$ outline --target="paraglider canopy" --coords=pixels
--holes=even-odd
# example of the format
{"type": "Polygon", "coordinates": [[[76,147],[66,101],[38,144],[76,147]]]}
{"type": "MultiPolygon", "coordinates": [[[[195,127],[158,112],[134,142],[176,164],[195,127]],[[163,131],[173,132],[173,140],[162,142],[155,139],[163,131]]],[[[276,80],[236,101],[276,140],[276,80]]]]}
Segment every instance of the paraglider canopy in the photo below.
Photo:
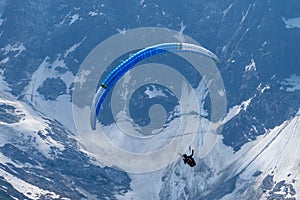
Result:
{"type": "Polygon", "coordinates": [[[129,70],[135,66],[139,62],[149,57],[167,52],[190,52],[198,54],[212,58],[216,63],[220,63],[220,62],[217,56],[208,50],[198,45],[187,43],[163,43],[146,48],[139,51],[131,56],[119,65],[114,69],[108,75],[101,84],[95,95],[92,103],[92,107],[90,115],[90,124],[92,129],[95,130],[96,126],[97,117],[99,113],[101,106],[107,95],[116,82],[129,70]]]}

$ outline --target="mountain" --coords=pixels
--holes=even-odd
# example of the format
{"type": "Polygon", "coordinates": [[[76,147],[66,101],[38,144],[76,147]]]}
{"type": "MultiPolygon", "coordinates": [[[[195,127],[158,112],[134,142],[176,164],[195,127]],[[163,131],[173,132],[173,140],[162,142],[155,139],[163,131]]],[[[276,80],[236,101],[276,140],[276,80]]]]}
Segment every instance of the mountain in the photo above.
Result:
{"type": "MultiPolygon", "coordinates": [[[[295,0],[287,2],[249,0],[245,1],[229,0],[219,2],[211,1],[131,1],[124,3],[120,1],[93,0],[86,2],[72,0],[67,2],[59,0],[45,1],[24,0],[20,1],[0,0],[0,69],[1,74],[0,113],[0,199],[224,199],[299,199],[299,153],[300,107],[300,60],[299,56],[300,36],[300,3],[295,0]],[[191,146],[196,149],[196,168],[188,168],[177,155],[176,161],[161,169],[145,173],[129,173],[115,166],[105,157],[107,153],[100,149],[98,153],[91,152],[87,141],[92,141],[96,146],[101,144],[97,135],[93,135],[79,129],[74,122],[74,107],[79,107],[83,110],[90,106],[74,102],[73,94],[78,82],[83,81],[77,73],[87,57],[100,43],[117,34],[124,35],[133,28],[154,27],[171,29],[178,32],[177,38],[182,39],[184,33],[216,54],[222,60],[218,66],[226,91],[217,91],[227,97],[226,115],[214,124],[220,131],[220,135],[213,135],[216,144],[211,151],[201,152],[206,146],[199,141],[194,140],[191,146]]],[[[182,117],[170,112],[182,99],[174,99],[174,94],[157,85],[147,85],[134,93],[129,107],[134,107],[134,116],[141,127],[148,124],[150,119],[144,116],[153,104],[162,103],[153,110],[159,113],[155,118],[168,119],[164,128],[170,128],[170,133],[178,129],[177,122],[182,117]],[[167,110],[170,115],[164,115],[163,109],[167,110]]],[[[156,150],[166,143],[145,144],[127,143],[112,127],[115,121],[108,119],[104,129],[110,133],[110,139],[130,150],[135,149],[156,150]]],[[[201,102],[201,128],[208,126],[212,112],[212,102],[203,81],[199,80],[198,96],[201,102]]],[[[170,65],[181,65],[183,60],[168,60],[166,55],[157,58],[170,65]]],[[[129,52],[115,60],[116,64],[126,58],[133,52],[129,52]]],[[[195,77],[193,71],[186,71],[186,77],[191,80],[195,77]]],[[[88,113],[82,112],[82,122],[89,119],[88,113]]],[[[147,160],[143,163],[133,163],[142,167],[152,161],[147,160]]],[[[127,158],[118,158],[126,163],[132,165],[127,158]]],[[[196,121],[188,121],[192,130],[196,121]]],[[[88,89],[84,90],[91,96],[94,92],[88,89]]],[[[142,39],[142,35],[136,39],[136,43],[142,39]]],[[[184,98],[191,94],[186,92],[184,98]]]]}

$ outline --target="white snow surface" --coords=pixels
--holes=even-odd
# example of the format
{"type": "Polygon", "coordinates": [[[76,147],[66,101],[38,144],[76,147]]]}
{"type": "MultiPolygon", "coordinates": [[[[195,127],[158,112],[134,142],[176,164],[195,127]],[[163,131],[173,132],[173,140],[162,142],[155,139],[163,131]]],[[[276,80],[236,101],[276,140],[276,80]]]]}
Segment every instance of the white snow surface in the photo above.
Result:
{"type": "Polygon", "coordinates": [[[0,122],[0,129],[2,133],[10,132],[10,135],[3,135],[5,134],[0,135],[0,144],[4,144],[9,143],[10,140],[17,140],[22,139],[30,143],[31,142],[33,147],[37,148],[40,152],[44,154],[46,157],[51,158],[49,154],[51,150],[50,146],[51,147],[57,147],[61,152],[64,148],[64,145],[59,143],[51,138],[47,133],[46,129],[51,129],[45,119],[43,119],[39,113],[30,106],[24,102],[15,99],[15,97],[10,94],[3,88],[7,87],[2,83],[2,89],[0,93],[1,98],[0,99],[0,103],[5,103],[3,104],[14,106],[17,110],[18,114],[22,114],[25,116],[18,122],[9,124],[4,122],[0,122]],[[41,138],[38,133],[43,135],[44,139],[41,138]],[[35,139],[31,141],[30,137],[35,139]]]}
{"type": "MultiPolygon", "coordinates": [[[[37,200],[43,197],[47,196],[47,198],[54,199],[63,199],[59,197],[61,196],[53,192],[46,190],[44,190],[34,185],[30,184],[23,180],[18,178],[15,176],[7,172],[2,169],[0,169],[0,176],[2,177],[9,183],[19,192],[23,194],[27,197],[31,199],[37,200]]],[[[62,198],[65,199],[67,198],[62,198]]]]}
{"type": "MultiPolygon", "coordinates": [[[[24,114],[23,118],[18,122],[9,124],[4,122],[0,122],[0,146],[11,143],[17,143],[13,145],[15,145],[22,149],[29,145],[34,148],[35,148],[45,156],[51,160],[50,150],[51,152],[51,147],[56,147],[60,151],[64,150],[64,145],[58,142],[51,138],[47,133],[46,129],[50,129],[45,119],[43,119],[39,113],[30,106],[24,102],[18,100],[12,95],[7,91],[11,90],[9,88],[1,76],[0,77],[0,103],[8,105],[13,106],[17,109],[18,114],[24,114]],[[38,131],[43,135],[42,138],[38,135],[38,131]],[[3,134],[8,133],[10,134],[3,134]]],[[[34,185],[27,182],[0,168],[0,176],[4,178],[7,182],[11,184],[13,188],[23,194],[30,199],[39,199],[46,196],[51,199],[67,199],[50,191],[39,188],[39,186],[34,185]]],[[[24,167],[28,167],[32,166],[28,163],[23,164],[13,161],[9,158],[0,153],[0,161],[3,165],[12,164],[16,167],[20,168],[24,167]]],[[[46,177],[42,177],[46,179],[46,177]]]]}
{"type": "MultiPolygon", "coordinates": [[[[55,78],[60,77],[65,83],[67,88],[69,88],[75,78],[73,74],[68,71],[62,74],[55,70],[56,67],[65,67],[64,61],[58,58],[54,61],[50,63],[49,58],[45,58],[34,74],[32,76],[31,81],[24,91],[25,96],[24,99],[26,101],[34,107],[34,108],[48,117],[56,120],[63,124],[68,129],[75,132],[73,119],[72,118],[72,106],[70,100],[70,94],[64,94],[58,97],[56,101],[46,100],[43,97],[37,90],[43,83],[47,78],[55,78]]],[[[69,93],[69,91],[66,92],[69,93]]]]}
{"type": "MultiPolygon", "coordinates": [[[[263,179],[268,175],[274,175],[273,179],[275,183],[283,180],[287,183],[292,183],[296,179],[296,184],[293,185],[297,193],[294,197],[299,198],[300,184],[297,183],[300,179],[300,175],[298,163],[300,163],[300,158],[296,152],[300,152],[300,139],[299,135],[300,125],[300,109],[298,114],[293,118],[285,122],[271,130],[267,130],[265,134],[259,137],[257,140],[250,142],[243,146],[241,150],[235,153],[231,148],[224,145],[220,139],[215,147],[202,161],[208,165],[213,170],[213,176],[208,180],[206,180],[187,166],[184,166],[180,160],[172,166],[155,172],[144,174],[130,174],[132,181],[131,186],[133,190],[123,196],[118,196],[118,199],[158,199],[165,180],[170,184],[176,184],[174,187],[170,186],[170,198],[177,198],[181,195],[184,188],[188,187],[190,191],[193,190],[204,191],[204,188],[208,185],[212,186],[219,183],[228,180],[239,173],[235,190],[222,198],[222,200],[241,199],[248,199],[254,194],[250,191],[260,191],[263,179]],[[254,178],[253,174],[258,171],[263,173],[259,176],[254,178]],[[171,174],[176,173],[180,177],[171,174]],[[188,183],[184,181],[185,179],[189,180],[188,183]],[[186,178],[183,179],[179,178],[182,176],[186,178]],[[248,186],[249,183],[254,183],[250,186],[248,186]],[[245,187],[252,187],[245,190],[245,187]],[[178,167],[175,165],[182,165],[178,167]]],[[[268,191],[265,195],[262,191],[259,198],[266,198],[268,191]]],[[[227,119],[238,113],[233,111],[227,119]]],[[[185,194],[184,199],[189,199],[189,195],[185,194]]],[[[239,110],[244,106],[236,106],[240,108],[231,110],[239,110]]],[[[284,194],[281,190],[278,194],[284,194]]],[[[245,101],[242,105],[246,105],[245,101]]]]}
{"type": "MultiPolygon", "coordinates": [[[[297,153],[300,149],[300,139],[299,135],[300,125],[300,118],[298,114],[290,120],[288,120],[273,129],[268,131],[265,135],[261,136],[255,141],[245,145],[240,152],[233,156],[235,159],[231,165],[232,175],[242,172],[237,183],[236,190],[222,199],[235,199],[236,197],[245,198],[252,194],[246,192],[241,194],[239,190],[247,183],[254,180],[253,174],[258,171],[263,173],[255,180],[257,184],[253,186],[252,190],[256,191],[260,190],[260,185],[263,179],[267,175],[274,175],[273,182],[285,181],[291,184],[293,180],[297,180],[294,186],[297,193],[296,195],[296,199],[300,197],[299,190],[300,192],[300,186],[298,182],[300,177],[299,167],[300,159],[297,153]]],[[[264,199],[268,193],[263,195],[264,199]]]]}
{"type": "MultiPolygon", "coordinates": [[[[135,127],[131,127],[130,121],[126,120],[118,121],[119,117],[123,113],[121,112],[116,116],[117,124],[111,124],[113,125],[103,127],[97,126],[96,131],[91,131],[90,126],[89,119],[81,119],[77,121],[77,132],[81,142],[81,147],[87,151],[90,156],[106,165],[111,166],[115,164],[118,167],[131,172],[137,172],[135,171],[147,172],[165,167],[165,162],[171,160],[176,159],[179,157],[178,153],[180,148],[187,148],[185,142],[189,142],[190,138],[194,138],[195,133],[198,129],[198,123],[194,123],[193,126],[187,126],[186,122],[187,118],[191,121],[198,121],[194,115],[186,115],[181,119],[176,119],[169,123],[172,123],[164,128],[162,133],[144,138],[140,136],[129,137],[124,133],[122,128],[133,130],[127,133],[132,134],[135,127]],[[173,136],[177,133],[192,133],[179,137],[173,136]],[[177,145],[170,145],[171,142],[166,146],[165,142],[170,141],[177,145]],[[148,159],[144,159],[146,155],[148,159]],[[135,165],[131,164],[135,161],[135,165]],[[102,131],[106,134],[101,133],[102,131]]],[[[74,112],[83,115],[88,115],[89,111],[89,108],[80,109],[74,106],[75,110],[74,112]]],[[[190,98],[191,95],[186,88],[186,94],[182,94],[182,101],[189,103],[183,99],[190,98]]],[[[191,105],[185,105],[191,107],[187,109],[187,113],[189,113],[189,109],[194,109],[191,105]]],[[[126,91],[122,96],[126,95],[126,91]]],[[[184,103],[182,102],[182,106],[184,107],[184,103]]],[[[181,153],[184,150],[180,150],[181,153]]]]}

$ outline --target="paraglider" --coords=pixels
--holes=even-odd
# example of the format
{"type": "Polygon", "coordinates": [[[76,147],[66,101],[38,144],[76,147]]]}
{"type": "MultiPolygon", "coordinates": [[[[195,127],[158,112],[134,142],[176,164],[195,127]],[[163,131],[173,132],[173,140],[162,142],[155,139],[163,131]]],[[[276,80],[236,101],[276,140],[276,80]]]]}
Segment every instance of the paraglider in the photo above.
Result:
{"type": "Polygon", "coordinates": [[[124,61],[118,66],[114,69],[112,71],[104,80],[95,95],[93,101],[91,109],[90,118],[90,124],[92,129],[95,130],[96,128],[96,122],[101,106],[107,95],[111,89],[120,78],[128,71],[132,68],[139,62],[146,58],[167,52],[190,52],[195,53],[209,57],[215,61],[216,63],[220,63],[218,57],[208,50],[200,46],[194,44],[186,43],[163,43],[143,49],[134,54],[124,61]]]}
{"type": "Polygon", "coordinates": [[[188,164],[190,167],[194,167],[196,164],[196,163],[193,157],[194,153],[194,150],[192,150],[192,154],[188,156],[186,155],[188,154],[184,154],[182,155],[184,163],[184,164],[188,164]]]}

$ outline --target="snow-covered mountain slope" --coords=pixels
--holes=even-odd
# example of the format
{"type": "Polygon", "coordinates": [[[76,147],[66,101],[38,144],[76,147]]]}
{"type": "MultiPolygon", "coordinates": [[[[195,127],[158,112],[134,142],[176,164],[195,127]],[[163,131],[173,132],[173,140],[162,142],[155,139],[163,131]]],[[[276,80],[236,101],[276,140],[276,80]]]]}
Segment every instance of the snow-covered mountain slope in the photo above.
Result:
{"type": "Polygon", "coordinates": [[[300,161],[298,156],[300,139],[299,135],[300,125],[300,117],[299,112],[296,116],[271,130],[250,145],[251,148],[246,152],[241,155],[239,160],[235,161],[230,167],[234,173],[238,175],[236,182],[235,188],[231,194],[225,196],[223,199],[232,199],[238,197],[245,199],[251,199],[251,197],[258,199],[296,199],[300,198],[299,189],[300,189],[299,185],[300,177],[299,165],[300,161]]]}
{"type": "Polygon", "coordinates": [[[72,115],[72,108],[70,92],[71,85],[74,81],[74,76],[71,72],[67,71],[62,74],[56,70],[57,68],[64,69],[66,68],[64,61],[58,59],[50,63],[46,57],[45,59],[34,73],[32,74],[31,79],[28,85],[24,90],[23,94],[24,96],[23,100],[32,105],[34,108],[48,117],[56,120],[63,124],[67,128],[73,132],[75,131],[72,115]],[[41,95],[42,92],[45,95],[41,95]]]}
{"type": "Polygon", "coordinates": [[[238,199],[296,199],[300,198],[299,189],[299,179],[300,181],[299,167],[300,159],[298,155],[300,138],[299,136],[300,124],[300,114],[296,116],[271,130],[267,131],[265,135],[260,137],[255,141],[249,143],[243,147],[240,151],[235,153],[229,148],[220,142],[210,154],[204,159],[196,158],[197,165],[194,169],[184,165],[181,159],[176,163],[161,171],[145,174],[141,174],[131,175],[132,181],[131,186],[134,190],[120,197],[120,199],[127,199],[131,198],[138,199],[169,199],[221,199],[225,200],[238,199]],[[149,180],[157,184],[144,185],[144,179],[149,180]],[[147,194],[147,196],[142,195],[147,194]]]}
{"type": "MultiPolygon", "coordinates": [[[[300,39],[299,13],[300,5],[299,0],[291,0],[287,2],[252,0],[243,1],[235,0],[213,1],[202,0],[182,1],[129,1],[125,4],[117,1],[103,0],[79,1],[71,0],[67,2],[60,0],[38,1],[28,0],[18,1],[0,0],[0,72],[1,76],[0,107],[0,199],[161,199],[299,199],[299,166],[298,152],[300,93],[299,79],[300,71],[299,43],[300,39]],[[159,171],[143,174],[131,174],[105,166],[102,159],[103,152],[95,156],[79,145],[83,141],[77,136],[72,116],[72,94],[77,71],[89,52],[98,44],[116,33],[126,34],[126,30],[149,26],[167,28],[178,31],[178,38],[183,39],[182,34],[188,35],[217,54],[221,61],[218,66],[225,84],[228,107],[227,115],[216,127],[223,126],[221,134],[217,136],[218,142],[214,149],[204,157],[197,142],[193,144],[197,150],[197,167],[192,169],[184,165],[180,159],[176,162],[159,171]]],[[[209,118],[211,105],[208,96],[203,102],[205,111],[203,127],[209,118]]],[[[98,143],[92,137],[86,139],[98,143]]]]}
{"type": "Polygon", "coordinates": [[[101,168],[93,164],[88,156],[77,149],[77,140],[70,131],[64,127],[58,121],[48,118],[44,114],[34,109],[31,104],[18,100],[8,92],[9,88],[2,82],[0,97],[0,161],[1,159],[0,170],[1,182],[0,195],[1,199],[100,199],[105,198],[114,199],[115,194],[121,194],[127,191],[130,179],[125,173],[105,167],[101,168]]]}

